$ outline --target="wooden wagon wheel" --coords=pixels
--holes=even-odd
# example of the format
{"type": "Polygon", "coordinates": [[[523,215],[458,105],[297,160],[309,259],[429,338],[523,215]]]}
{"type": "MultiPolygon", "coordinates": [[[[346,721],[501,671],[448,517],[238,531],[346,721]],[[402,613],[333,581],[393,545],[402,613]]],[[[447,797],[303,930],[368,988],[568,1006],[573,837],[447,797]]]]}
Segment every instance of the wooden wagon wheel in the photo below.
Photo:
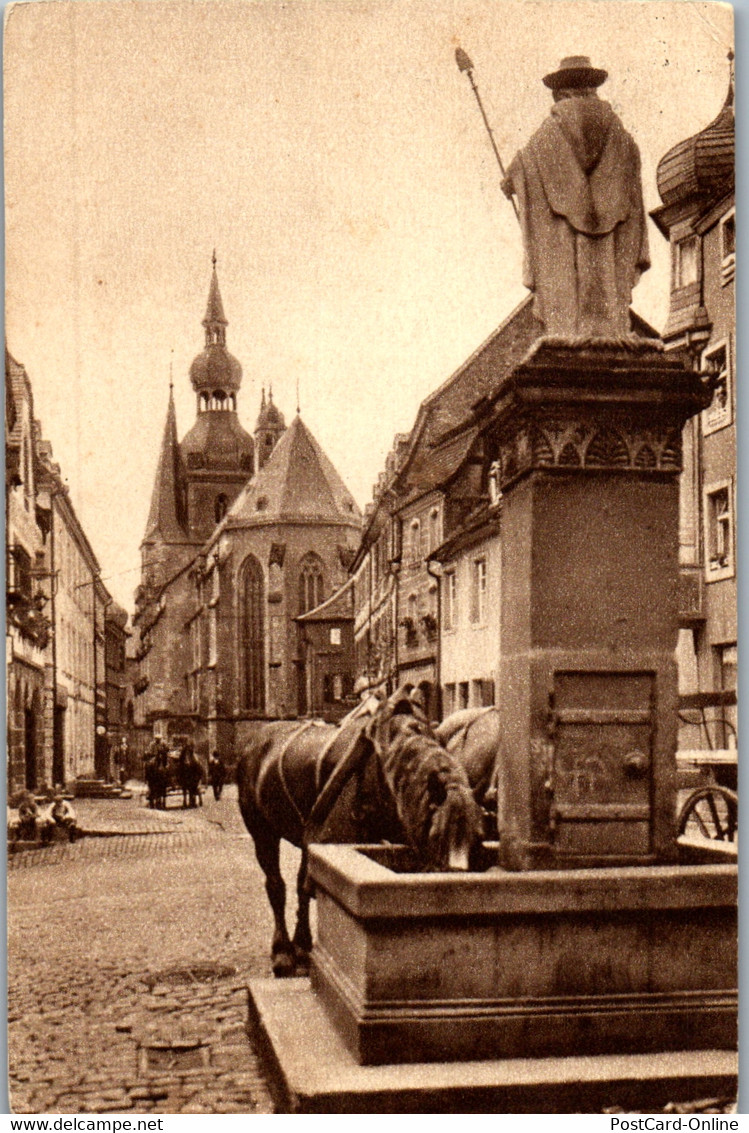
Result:
{"type": "Polygon", "coordinates": [[[714,785],[696,789],[685,802],[678,817],[678,833],[727,842],[736,841],[738,819],[738,798],[734,792],[724,787],[714,785]]]}

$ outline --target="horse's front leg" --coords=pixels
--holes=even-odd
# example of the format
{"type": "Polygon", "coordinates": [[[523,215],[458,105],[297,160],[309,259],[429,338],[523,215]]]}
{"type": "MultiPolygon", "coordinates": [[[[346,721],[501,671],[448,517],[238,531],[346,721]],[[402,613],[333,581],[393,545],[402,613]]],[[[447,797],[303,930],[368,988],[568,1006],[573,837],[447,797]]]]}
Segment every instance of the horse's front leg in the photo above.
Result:
{"type": "Polygon", "coordinates": [[[309,918],[309,910],[311,894],[307,880],[307,850],[303,849],[301,862],[297,878],[297,918],[293,942],[297,976],[305,976],[309,974],[310,953],[312,949],[312,942],[309,918]]]}
{"type": "Polygon", "coordinates": [[[265,887],[274,917],[274,932],[272,941],[271,956],[273,975],[278,978],[293,976],[295,971],[294,948],[287,932],[285,916],[286,889],[280,869],[280,840],[270,831],[253,834],[258,862],[265,875],[265,887]]]}

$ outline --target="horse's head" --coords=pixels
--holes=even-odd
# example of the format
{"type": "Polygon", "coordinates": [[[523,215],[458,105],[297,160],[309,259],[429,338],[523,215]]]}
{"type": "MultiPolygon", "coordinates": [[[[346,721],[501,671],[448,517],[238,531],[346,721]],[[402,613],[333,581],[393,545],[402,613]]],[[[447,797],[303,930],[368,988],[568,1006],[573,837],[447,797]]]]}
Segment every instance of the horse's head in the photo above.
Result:
{"type": "Polygon", "coordinates": [[[482,831],[481,811],[475,801],[465,772],[459,763],[440,745],[419,705],[414,704],[407,689],[401,689],[379,706],[366,727],[366,733],[373,745],[387,784],[393,796],[406,839],[425,864],[434,869],[468,869],[471,852],[480,844],[482,831]]]}

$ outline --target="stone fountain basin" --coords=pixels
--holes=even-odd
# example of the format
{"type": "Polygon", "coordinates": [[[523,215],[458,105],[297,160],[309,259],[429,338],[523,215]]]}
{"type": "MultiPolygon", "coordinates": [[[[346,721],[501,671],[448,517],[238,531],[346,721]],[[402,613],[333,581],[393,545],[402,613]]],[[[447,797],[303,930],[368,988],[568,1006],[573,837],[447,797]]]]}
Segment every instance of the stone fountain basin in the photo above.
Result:
{"type": "MultiPolygon", "coordinates": [[[[316,888],[318,935],[312,958],[312,984],[356,1060],[362,1065],[588,1054],[629,1053],[735,1047],[737,1007],[737,867],[730,854],[707,847],[683,847],[679,864],[512,873],[493,866],[480,872],[449,874],[407,872],[414,867],[406,847],[316,845],[310,849],[310,873],[316,888]]],[[[497,860],[492,845],[484,847],[487,862],[497,860]]]]}

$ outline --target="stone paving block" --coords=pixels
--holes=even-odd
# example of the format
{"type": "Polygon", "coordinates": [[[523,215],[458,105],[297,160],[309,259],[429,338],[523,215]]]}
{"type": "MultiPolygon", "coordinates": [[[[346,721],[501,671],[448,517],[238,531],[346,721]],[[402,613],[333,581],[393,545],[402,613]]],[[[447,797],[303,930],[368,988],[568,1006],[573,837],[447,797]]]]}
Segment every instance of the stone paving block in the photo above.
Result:
{"type": "MultiPolygon", "coordinates": [[[[137,1051],[150,1023],[173,1032],[182,1023],[212,1051],[232,1045],[221,1038],[223,1025],[239,1027],[236,1047],[237,1069],[255,1064],[243,1026],[246,1009],[245,983],[249,974],[267,975],[272,923],[262,880],[248,839],[244,837],[234,789],[217,804],[208,801],[200,813],[185,814],[171,806],[166,820],[138,811],[134,800],[115,800],[120,834],[57,847],[53,856],[38,852],[15,855],[8,877],[9,996],[8,1001],[12,1104],[17,1113],[96,1112],[96,1104],[144,1112],[174,1112],[198,1092],[199,1105],[231,1105],[234,1112],[273,1112],[264,1081],[259,1076],[233,1096],[223,1090],[224,1067],[212,1063],[181,1082],[175,1069],[161,1075],[137,1075],[137,1051]],[[223,973],[176,985],[159,976],[167,971],[180,971],[194,965],[203,971],[220,965],[223,973]],[[166,835],[131,834],[146,822],[169,826],[166,835]],[[62,891],[75,895],[75,900],[58,901],[62,891]],[[224,823],[224,830],[208,822],[210,815],[224,823]],[[48,915],[51,902],[56,909],[53,923],[48,915]],[[231,895],[217,905],[216,894],[231,895]]],[[[85,800],[92,813],[101,800],[85,800]]]]}

